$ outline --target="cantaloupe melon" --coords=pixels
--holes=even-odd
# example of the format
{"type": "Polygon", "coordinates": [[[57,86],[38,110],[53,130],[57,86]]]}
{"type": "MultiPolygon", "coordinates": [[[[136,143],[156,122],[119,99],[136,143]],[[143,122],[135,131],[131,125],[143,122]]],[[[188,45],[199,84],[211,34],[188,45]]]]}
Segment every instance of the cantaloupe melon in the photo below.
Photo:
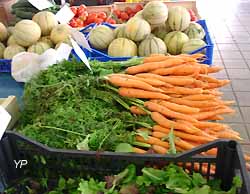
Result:
{"type": "Polygon", "coordinates": [[[170,32],[171,30],[169,26],[169,25],[164,23],[164,24],[161,25],[153,29],[152,33],[157,37],[162,39],[163,40],[165,38],[166,34],[170,32]]]}
{"type": "Polygon", "coordinates": [[[141,41],[145,39],[151,32],[151,28],[149,24],[146,20],[138,18],[132,18],[127,22],[126,26],[125,31],[127,38],[137,42],[137,41],[141,41]]]}
{"type": "Polygon", "coordinates": [[[164,42],[164,41],[159,38],[158,38],[153,35],[152,35],[150,36],[149,36],[144,40],[140,43],[138,51],[140,57],[141,56],[149,56],[151,54],[166,54],[167,50],[166,46],[164,42]]]}
{"type": "Polygon", "coordinates": [[[12,35],[8,38],[7,45],[7,46],[15,44],[17,44],[17,43],[13,35],[12,35]]]}
{"type": "Polygon", "coordinates": [[[5,48],[4,44],[0,42],[0,59],[4,58],[3,57],[4,52],[5,48]]]}
{"type": "Polygon", "coordinates": [[[41,30],[38,24],[31,20],[22,20],[16,24],[14,30],[13,35],[18,45],[25,47],[27,47],[37,42],[39,39],[41,35],[41,30]]]}
{"type": "Polygon", "coordinates": [[[188,11],[185,7],[178,6],[174,6],[174,7],[169,8],[169,13],[167,23],[168,21],[168,24],[173,31],[183,31],[188,27],[190,23],[191,17],[188,11]]]}
{"type": "Polygon", "coordinates": [[[68,45],[72,47],[72,44],[69,38],[68,38],[63,41],[56,44],[55,49],[59,48],[62,43],[68,44],[68,45]]]}
{"type": "Polygon", "coordinates": [[[50,40],[50,36],[44,36],[40,38],[38,42],[44,42],[50,45],[51,48],[55,46],[54,45],[52,41],[50,40]]]}
{"type": "MultiPolygon", "coordinates": [[[[190,53],[196,50],[205,46],[206,46],[206,44],[203,40],[199,39],[191,39],[185,43],[182,48],[182,53],[190,53]]],[[[205,50],[201,51],[203,53],[206,51],[203,51],[205,50]]]]}
{"type": "Polygon", "coordinates": [[[6,48],[4,51],[4,59],[11,59],[17,54],[25,51],[25,48],[21,46],[17,45],[11,45],[7,47],[6,48]]]}
{"type": "Polygon", "coordinates": [[[126,38],[126,32],[125,34],[126,24],[123,24],[119,26],[114,30],[115,38],[126,38]]]}
{"type": "Polygon", "coordinates": [[[58,24],[60,25],[56,25],[52,30],[50,36],[50,38],[54,44],[56,44],[65,40],[71,35],[71,31],[69,26],[66,24],[58,24]]]}
{"type": "Polygon", "coordinates": [[[168,53],[175,55],[180,54],[182,50],[183,45],[189,40],[188,36],[184,33],[179,31],[174,31],[169,33],[165,36],[164,41],[167,47],[168,53]]]}
{"type": "Polygon", "coordinates": [[[8,33],[7,29],[4,24],[0,22],[0,42],[1,42],[5,41],[8,37],[8,33]]]}
{"type": "Polygon", "coordinates": [[[13,34],[14,30],[14,26],[8,26],[7,28],[8,36],[11,36],[13,34]]]}
{"type": "Polygon", "coordinates": [[[188,27],[188,28],[183,32],[187,34],[190,39],[203,39],[205,36],[205,32],[202,26],[199,24],[195,22],[191,22],[188,27]]]}
{"type": "Polygon", "coordinates": [[[131,40],[124,38],[119,38],[112,41],[108,48],[108,55],[115,57],[124,57],[137,56],[137,45],[131,40]]]}
{"type": "Polygon", "coordinates": [[[41,30],[42,36],[46,36],[50,35],[51,32],[53,28],[57,25],[58,25],[58,24],[57,20],[55,16],[52,12],[46,11],[42,11],[37,13],[33,16],[32,20],[38,24],[40,26],[41,30]]]}
{"type": "Polygon", "coordinates": [[[51,48],[49,44],[44,42],[38,42],[34,44],[29,47],[27,51],[30,52],[34,53],[39,54],[39,55],[44,53],[44,52],[50,48],[51,48]]]}
{"type": "Polygon", "coordinates": [[[89,36],[89,41],[92,46],[97,49],[104,50],[102,49],[107,49],[110,43],[115,39],[115,35],[112,29],[104,25],[99,25],[101,26],[98,26],[94,29],[91,30],[89,36]]]}
{"type": "Polygon", "coordinates": [[[166,5],[162,2],[158,1],[152,1],[148,3],[147,3],[143,10],[142,14],[144,19],[150,23],[152,25],[158,25],[163,23],[167,20],[168,16],[168,9],[166,5]]]}

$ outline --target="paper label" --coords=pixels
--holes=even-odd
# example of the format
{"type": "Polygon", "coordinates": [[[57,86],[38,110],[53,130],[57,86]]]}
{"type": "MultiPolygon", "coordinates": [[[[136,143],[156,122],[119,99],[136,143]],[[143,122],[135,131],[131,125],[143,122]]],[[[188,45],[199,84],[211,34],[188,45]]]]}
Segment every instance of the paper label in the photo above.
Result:
{"type": "Polygon", "coordinates": [[[90,66],[89,62],[84,52],[83,51],[75,41],[71,38],[70,39],[74,50],[77,55],[87,67],[91,70],[92,70],[90,66]]]}
{"type": "Polygon", "coordinates": [[[78,44],[84,48],[85,48],[91,52],[92,52],[92,50],[88,42],[83,33],[80,32],[74,29],[72,29],[71,32],[73,38],[78,44]]]}
{"type": "Polygon", "coordinates": [[[28,0],[31,4],[39,10],[43,10],[49,8],[49,7],[53,7],[54,6],[50,1],[46,0],[28,0]]]}
{"type": "Polygon", "coordinates": [[[65,60],[63,59],[68,60],[69,57],[71,53],[72,49],[72,47],[67,44],[63,43],[61,43],[59,47],[56,51],[57,51],[57,60],[60,61],[65,60]]]}
{"type": "Polygon", "coordinates": [[[0,108],[0,141],[2,137],[9,124],[11,120],[11,116],[1,105],[0,108]]]}
{"type": "Polygon", "coordinates": [[[74,13],[71,10],[67,5],[64,5],[56,14],[55,16],[59,23],[64,24],[70,23],[68,22],[74,17],[74,13]]]}

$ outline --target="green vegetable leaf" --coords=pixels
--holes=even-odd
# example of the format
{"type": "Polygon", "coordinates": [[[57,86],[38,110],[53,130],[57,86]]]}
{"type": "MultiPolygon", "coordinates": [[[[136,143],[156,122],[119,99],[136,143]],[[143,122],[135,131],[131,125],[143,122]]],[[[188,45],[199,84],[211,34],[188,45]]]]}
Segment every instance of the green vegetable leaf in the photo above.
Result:
{"type": "Polygon", "coordinates": [[[171,154],[176,154],[177,153],[175,145],[175,139],[174,130],[172,126],[171,129],[168,135],[169,144],[169,148],[168,153],[171,154]]]}
{"type": "Polygon", "coordinates": [[[80,183],[79,184],[78,191],[82,192],[80,193],[83,194],[96,194],[100,192],[104,192],[106,191],[105,186],[106,183],[104,182],[98,182],[91,178],[89,181],[83,180],[82,179],[80,183]]]}
{"type": "Polygon", "coordinates": [[[60,177],[58,183],[58,190],[62,191],[63,190],[65,189],[66,185],[66,180],[62,177],[60,177]]]}
{"type": "Polygon", "coordinates": [[[89,142],[90,134],[88,134],[83,141],[77,144],[77,149],[80,150],[89,151],[90,149],[88,144],[89,142]]]}
{"type": "Polygon", "coordinates": [[[121,143],[117,145],[115,151],[116,152],[133,152],[133,148],[130,144],[126,143],[121,143]]]}
{"type": "Polygon", "coordinates": [[[197,173],[193,173],[192,178],[192,182],[194,186],[195,187],[199,187],[203,185],[207,184],[207,182],[205,178],[203,178],[201,174],[197,173]]]}
{"type": "Polygon", "coordinates": [[[147,131],[143,131],[139,130],[135,133],[138,135],[142,137],[146,140],[150,139],[149,138],[149,132],[147,131]]]}
{"type": "Polygon", "coordinates": [[[164,171],[152,168],[143,168],[142,170],[143,176],[147,178],[154,184],[159,184],[164,183],[164,181],[166,174],[164,171]]]}

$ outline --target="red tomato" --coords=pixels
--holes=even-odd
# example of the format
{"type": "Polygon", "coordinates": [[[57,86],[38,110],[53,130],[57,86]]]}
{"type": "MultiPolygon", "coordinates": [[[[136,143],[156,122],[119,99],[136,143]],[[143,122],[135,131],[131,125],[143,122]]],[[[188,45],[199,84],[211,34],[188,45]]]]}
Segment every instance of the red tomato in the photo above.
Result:
{"type": "Polygon", "coordinates": [[[126,6],[125,11],[129,16],[132,12],[133,14],[133,12],[132,8],[128,7],[127,8],[126,6]]]}
{"type": "Polygon", "coordinates": [[[98,18],[100,18],[104,20],[108,17],[107,16],[105,12],[99,12],[98,14],[98,18]]]}
{"type": "Polygon", "coordinates": [[[104,22],[105,21],[101,18],[97,18],[95,21],[96,24],[100,24],[104,22]]]}
{"type": "Polygon", "coordinates": [[[70,7],[71,11],[75,14],[73,15],[77,15],[77,7],[70,7]]]}
{"type": "Polygon", "coordinates": [[[133,13],[129,14],[129,18],[131,18],[135,15],[134,11],[133,13]]]}
{"type": "Polygon", "coordinates": [[[76,21],[78,27],[83,27],[84,25],[84,21],[79,18],[77,18],[76,21]]]}
{"type": "Polygon", "coordinates": [[[117,9],[118,10],[114,10],[115,15],[119,18],[120,18],[121,12],[121,11],[117,9]]]}
{"type": "Polygon", "coordinates": [[[116,24],[116,21],[114,19],[110,18],[109,18],[105,21],[108,23],[112,24],[116,24]]]}
{"type": "Polygon", "coordinates": [[[88,12],[84,11],[86,12],[81,13],[81,15],[78,15],[78,19],[79,18],[83,21],[85,21],[86,20],[88,16],[88,12]]]}
{"type": "Polygon", "coordinates": [[[123,21],[127,21],[129,18],[128,14],[125,12],[121,12],[121,18],[123,21]]]}
{"type": "Polygon", "coordinates": [[[70,22],[69,24],[71,27],[76,28],[77,27],[77,23],[75,18],[73,18],[70,22]]]}
{"type": "Polygon", "coordinates": [[[137,4],[134,10],[135,14],[136,13],[142,10],[143,8],[144,7],[140,4],[137,4]]]}
{"type": "Polygon", "coordinates": [[[77,14],[80,15],[86,11],[87,9],[85,5],[81,5],[78,7],[77,14]]]}

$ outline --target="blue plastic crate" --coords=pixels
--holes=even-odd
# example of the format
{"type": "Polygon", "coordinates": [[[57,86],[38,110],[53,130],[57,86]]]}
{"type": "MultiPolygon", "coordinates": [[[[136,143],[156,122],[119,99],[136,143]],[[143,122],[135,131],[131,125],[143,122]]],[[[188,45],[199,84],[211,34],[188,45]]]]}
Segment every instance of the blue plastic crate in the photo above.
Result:
{"type": "Polygon", "coordinates": [[[0,59],[0,73],[7,73],[11,72],[11,60],[5,59],[0,59]]]}
{"type": "MultiPolygon", "coordinates": [[[[200,20],[196,22],[199,23],[203,28],[205,32],[205,37],[204,39],[207,45],[190,53],[191,54],[197,53],[201,51],[205,50],[205,54],[207,58],[203,63],[210,65],[212,64],[213,58],[213,48],[214,46],[207,27],[206,22],[205,20],[200,20]]],[[[124,61],[130,58],[131,57],[112,57],[107,55],[107,51],[104,50],[100,51],[93,48],[92,47],[92,52],[88,51],[89,50],[84,49],[84,51],[87,57],[90,57],[90,59],[95,59],[101,61],[124,61]]],[[[80,31],[85,34],[85,35],[87,38],[90,30],[91,29],[97,25],[95,24],[90,24],[80,31]]],[[[116,27],[112,25],[107,23],[103,23],[103,25],[105,25],[113,29],[117,28],[116,27]]]]}

